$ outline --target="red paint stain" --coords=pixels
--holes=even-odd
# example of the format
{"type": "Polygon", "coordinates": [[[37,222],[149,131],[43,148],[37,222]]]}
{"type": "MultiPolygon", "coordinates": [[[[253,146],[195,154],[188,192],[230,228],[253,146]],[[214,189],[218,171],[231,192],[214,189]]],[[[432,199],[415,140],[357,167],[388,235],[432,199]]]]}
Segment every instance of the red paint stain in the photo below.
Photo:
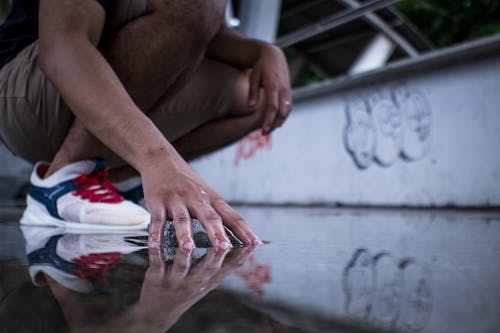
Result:
{"type": "Polygon", "coordinates": [[[258,264],[253,256],[251,256],[246,263],[244,268],[240,269],[235,274],[240,277],[244,280],[246,285],[251,291],[260,296],[264,295],[264,285],[271,282],[271,267],[267,265],[258,264]]]}
{"type": "Polygon", "coordinates": [[[238,166],[242,160],[246,160],[251,158],[255,155],[257,151],[262,149],[266,147],[270,149],[271,147],[271,135],[262,135],[261,131],[257,131],[250,134],[238,143],[235,161],[233,165],[238,166]]]}

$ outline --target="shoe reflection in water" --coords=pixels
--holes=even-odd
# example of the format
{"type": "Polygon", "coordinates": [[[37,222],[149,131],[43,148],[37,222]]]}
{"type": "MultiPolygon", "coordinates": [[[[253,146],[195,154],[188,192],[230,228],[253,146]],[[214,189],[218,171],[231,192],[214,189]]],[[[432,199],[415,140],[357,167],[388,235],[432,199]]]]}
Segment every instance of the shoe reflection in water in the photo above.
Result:
{"type": "Polygon", "coordinates": [[[48,277],[67,289],[83,294],[100,293],[106,281],[106,275],[109,270],[114,268],[123,255],[143,250],[145,246],[138,246],[127,241],[128,237],[142,235],[142,233],[126,234],[121,233],[107,234],[64,234],[62,230],[57,228],[37,227],[21,227],[26,243],[26,249],[29,266],[29,272],[33,283],[38,286],[47,284],[44,277],[48,277]]]}
{"type": "Polygon", "coordinates": [[[52,312],[62,311],[66,324],[71,331],[116,332],[165,332],[179,319],[181,315],[219,285],[224,278],[243,265],[255,248],[240,248],[230,252],[211,249],[193,265],[193,251],[176,251],[172,261],[166,261],[161,251],[149,252],[149,268],[141,274],[137,274],[137,264],[134,272],[120,268],[122,257],[136,252],[145,253],[145,248],[133,240],[145,237],[142,233],[112,234],[62,234],[57,228],[23,227],[23,234],[26,240],[27,254],[30,266],[29,271],[33,283],[38,286],[47,286],[59,306],[52,305],[52,312]],[[118,279],[129,284],[136,282],[143,283],[129,289],[141,290],[138,297],[113,293],[109,285],[115,282],[110,277],[118,272],[135,276],[118,279]],[[116,311],[116,297],[135,299],[126,308],[116,311]]]}

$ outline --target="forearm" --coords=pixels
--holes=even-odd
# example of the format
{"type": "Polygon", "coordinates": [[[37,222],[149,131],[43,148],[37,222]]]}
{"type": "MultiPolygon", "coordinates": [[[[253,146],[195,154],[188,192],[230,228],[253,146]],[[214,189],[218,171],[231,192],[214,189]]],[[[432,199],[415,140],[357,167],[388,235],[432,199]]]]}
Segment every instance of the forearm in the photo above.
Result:
{"type": "Polygon", "coordinates": [[[252,67],[260,56],[262,49],[271,47],[276,48],[274,45],[261,41],[248,38],[237,31],[229,29],[227,26],[223,26],[219,32],[210,44],[207,50],[207,57],[229,64],[240,69],[247,69],[252,67]]]}
{"type": "Polygon", "coordinates": [[[46,47],[41,42],[40,61],[43,70],[59,91],[73,112],[93,134],[112,150],[126,160],[134,167],[140,171],[147,160],[154,154],[170,155],[174,153],[172,147],[153,124],[134,103],[108,63],[91,42],[82,35],[74,34],[70,34],[51,41],[50,47],[46,47]]]}

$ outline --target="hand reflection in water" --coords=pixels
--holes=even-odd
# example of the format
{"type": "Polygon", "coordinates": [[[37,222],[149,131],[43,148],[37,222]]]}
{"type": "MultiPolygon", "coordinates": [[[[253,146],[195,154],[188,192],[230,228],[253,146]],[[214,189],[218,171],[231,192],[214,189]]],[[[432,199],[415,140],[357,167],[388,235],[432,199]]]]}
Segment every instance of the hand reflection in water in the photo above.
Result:
{"type": "Polygon", "coordinates": [[[173,325],[182,314],[220,284],[224,278],[243,265],[255,248],[247,247],[234,250],[232,252],[210,249],[204,258],[196,266],[191,266],[191,251],[178,251],[172,263],[168,265],[164,262],[162,255],[159,251],[150,251],[150,267],[146,273],[139,301],[136,305],[143,317],[143,321],[149,330],[163,332],[173,325]],[[157,315],[159,309],[164,309],[168,316],[162,317],[157,315]]]}
{"type": "Polygon", "coordinates": [[[109,319],[109,311],[98,296],[91,298],[76,293],[61,286],[54,280],[48,278],[47,282],[54,295],[59,302],[72,332],[108,332],[112,331],[125,332],[164,332],[174,325],[181,315],[219,285],[224,278],[243,265],[256,248],[246,247],[227,251],[218,250],[211,248],[204,257],[196,264],[192,264],[192,251],[178,250],[172,262],[165,262],[162,253],[158,250],[149,252],[150,266],[145,275],[139,299],[133,304],[118,315],[109,319]]]}

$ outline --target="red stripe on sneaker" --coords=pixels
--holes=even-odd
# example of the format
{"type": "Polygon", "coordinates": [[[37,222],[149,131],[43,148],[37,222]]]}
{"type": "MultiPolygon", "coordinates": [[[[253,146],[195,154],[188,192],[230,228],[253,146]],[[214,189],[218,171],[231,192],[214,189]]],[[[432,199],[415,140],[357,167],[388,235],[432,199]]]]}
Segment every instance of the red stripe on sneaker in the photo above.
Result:
{"type": "Polygon", "coordinates": [[[72,180],[77,189],[73,194],[91,202],[112,203],[120,203],[125,200],[118,192],[117,188],[108,181],[108,169],[100,169],[88,174],[84,174],[72,180]]]}

